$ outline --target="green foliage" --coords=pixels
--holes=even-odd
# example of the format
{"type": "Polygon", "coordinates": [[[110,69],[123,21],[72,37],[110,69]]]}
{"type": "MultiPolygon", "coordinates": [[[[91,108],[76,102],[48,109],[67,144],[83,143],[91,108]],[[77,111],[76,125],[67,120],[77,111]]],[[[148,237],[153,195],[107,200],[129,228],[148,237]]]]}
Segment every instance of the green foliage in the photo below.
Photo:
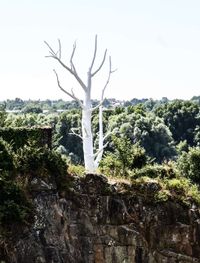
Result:
{"type": "Polygon", "coordinates": [[[176,170],[173,174],[173,176],[168,174],[166,170],[166,165],[164,165],[163,170],[161,166],[157,167],[153,166],[150,171],[149,168],[151,167],[144,167],[148,169],[142,168],[143,172],[135,175],[131,177],[133,187],[143,195],[144,195],[152,202],[160,203],[161,202],[165,202],[168,200],[178,201],[190,206],[192,202],[196,202],[199,206],[200,202],[200,192],[198,186],[193,183],[188,179],[180,176],[176,170]]]}
{"type": "Polygon", "coordinates": [[[173,102],[164,104],[156,109],[155,112],[156,115],[164,119],[165,124],[166,124],[172,133],[173,139],[174,139],[176,143],[186,140],[187,142],[190,146],[195,146],[194,141],[195,131],[196,127],[200,125],[200,107],[195,103],[191,101],[174,100],[173,102]]]}
{"type": "Polygon", "coordinates": [[[116,177],[117,176],[124,176],[124,171],[122,165],[122,164],[116,157],[113,153],[107,153],[106,155],[101,161],[99,165],[99,171],[108,176],[116,177]]]}
{"type": "Polygon", "coordinates": [[[1,138],[0,139],[0,171],[12,171],[14,170],[14,166],[13,151],[11,145],[9,144],[1,138]]]}
{"type": "Polygon", "coordinates": [[[145,166],[140,169],[136,169],[132,171],[131,177],[134,179],[146,176],[150,178],[162,178],[162,179],[166,178],[171,179],[169,178],[174,178],[178,176],[178,172],[176,169],[174,164],[172,163],[167,163],[165,164],[160,165],[158,164],[152,164],[154,165],[149,164],[145,166]]]}
{"type": "Polygon", "coordinates": [[[194,200],[197,204],[200,204],[200,193],[198,188],[197,185],[191,183],[191,181],[186,178],[181,177],[179,178],[175,178],[168,180],[165,181],[165,187],[170,191],[172,195],[174,195],[180,200],[187,204],[190,200],[190,199],[194,200]]]}
{"type": "Polygon", "coordinates": [[[61,191],[66,188],[67,182],[67,165],[65,160],[56,152],[46,147],[38,147],[38,143],[31,140],[29,140],[22,146],[14,151],[11,145],[0,137],[0,229],[2,228],[6,229],[10,227],[14,224],[26,224],[31,223],[31,217],[33,210],[31,203],[28,198],[30,195],[31,188],[29,182],[34,178],[41,178],[48,183],[48,182],[55,183],[59,191],[61,191]]]}
{"type": "Polygon", "coordinates": [[[81,165],[77,165],[69,164],[68,169],[68,173],[72,175],[79,176],[83,176],[85,173],[85,167],[81,165]]]}
{"type": "Polygon", "coordinates": [[[47,128],[26,128],[22,127],[24,128],[1,128],[0,131],[0,137],[1,137],[6,141],[9,143],[12,143],[12,146],[14,150],[15,150],[21,147],[27,143],[27,141],[35,141],[39,146],[47,144],[50,144],[51,136],[51,128],[45,127],[47,128]]]}
{"type": "Polygon", "coordinates": [[[191,147],[188,152],[183,152],[177,161],[177,166],[183,176],[189,178],[195,182],[200,183],[200,148],[198,147],[191,147]]]}
{"type": "Polygon", "coordinates": [[[5,106],[4,105],[0,105],[0,127],[3,127],[5,125],[5,121],[7,116],[7,114],[5,110],[5,106]]]}
{"type": "Polygon", "coordinates": [[[173,145],[173,141],[171,133],[167,126],[163,123],[163,120],[151,114],[147,115],[149,116],[139,118],[135,123],[134,131],[134,135],[135,141],[139,143],[145,149],[147,153],[150,157],[155,158],[156,161],[160,163],[165,160],[169,160],[171,158],[176,154],[175,149],[173,145]]]}
{"type": "Polygon", "coordinates": [[[15,159],[16,165],[16,169],[20,174],[25,176],[28,175],[34,177],[34,176],[38,177],[47,178],[54,178],[56,181],[58,187],[61,186],[62,182],[66,179],[67,171],[67,166],[66,162],[59,153],[50,149],[46,147],[39,147],[33,142],[29,142],[29,143],[20,148],[16,151],[15,159]]]}
{"type": "MultiPolygon", "coordinates": [[[[135,98],[126,103],[127,107],[123,106],[123,102],[120,102],[114,99],[109,99],[105,100],[104,107],[110,107],[104,110],[103,117],[104,135],[109,130],[118,137],[127,137],[132,144],[138,144],[145,149],[147,155],[153,160],[158,163],[162,163],[163,161],[174,160],[184,151],[188,152],[188,147],[192,145],[196,146],[200,146],[200,114],[199,97],[195,97],[190,101],[184,101],[178,100],[170,101],[166,98],[159,100],[145,99],[139,100],[135,98]]],[[[4,127],[4,132],[0,131],[0,137],[9,142],[12,142],[14,151],[24,145],[29,138],[35,141],[39,141],[40,146],[43,135],[34,131],[35,135],[31,135],[32,131],[22,131],[24,128],[31,127],[51,126],[53,130],[53,148],[70,157],[75,164],[83,164],[83,159],[82,142],[80,138],[70,133],[73,127],[74,131],[81,134],[81,112],[76,102],[66,102],[61,100],[55,101],[46,100],[44,101],[25,101],[18,98],[14,100],[8,100],[2,103],[2,108],[0,108],[0,125],[4,127]],[[5,110],[5,105],[7,109],[20,109],[22,112],[6,114],[5,110]],[[50,110],[46,113],[34,113],[34,107],[44,110],[50,110]],[[59,109],[67,109],[65,112],[57,111],[59,109]],[[17,130],[14,132],[9,130],[11,127],[17,130]],[[27,113],[32,108],[31,113],[27,113]],[[22,113],[24,110],[26,114],[22,113]]],[[[93,113],[92,124],[94,135],[95,146],[97,149],[98,141],[98,110],[93,113]]],[[[106,137],[107,146],[104,151],[116,154],[114,143],[110,137],[106,137]]],[[[123,157],[123,153],[121,153],[120,165],[117,160],[114,165],[118,167],[127,161],[123,157]]],[[[107,157],[107,162],[112,168],[112,155],[107,157]]],[[[93,101],[94,106],[98,104],[98,101],[93,101]]]]}
{"type": "Polygon", "coordinates": [[[10,225],[14,223],[27,223],[27,221],[29,217],[32,210],[32,206],[30,202],[28,200],[21,188],[14,182],[13,181],[9,181],[5,178],[0,175],[0,225],[10,225]]]}
{"type": "Polygon", "coordinates": [[[79,134],[81,133],[81,117],[80,110],[71,110],[66,112],[65,112],[60,115],[56,127],[56,140],[55,144],[58,146],[61,145],[65,148],[66,152],[66,154],[70,155],[71,153],[74,157],[73,160],[77,160],[76,163],[81,163],[84,161],[83,160],[82,139],[73,134],[72,133],[72,127],[74,131],[79,134]]]}
{"type": "Polygon", "coordinates": [[[118,136],[128,137],[132,142],[137,143],[144,148],[148,156],[156,159],[154,160],[161,163],[164,160],[168,160],[176,155],[176,151],[174,146],[174,142],[170,131],[161,118],[157,117],[152,113],[147,112],[139,105],[137,106],[129,106],[126,112],[123,112],[117,115],[114,115],[109,118],[109,122],[108,129],[118,136]]]}
{"type": "Polygon", "coordinates": [[[170,180],[166,180],[166,185],[169,190],[172,190],[179,194],[183,194],[185,191],[185,189],[188,185],[188,181],[184,179],[180,179],[174,178],[170,180]]]}
{"type": "Polygon", "coordinates": [[[35,104],[31,105],[28,105],[23,108],[22,112],[26,114],[27,113],[33,113],[38,114],[43,112],[42,108],[37,105],[33,105],[35,104]]]}
{"type": "Polygon", "coordinates": [[[182,141],[180,141],[176,146],[177,153],[180,155],[181,154],[183,153],[181,152],[187,152],[189,149],[189,147],[186,140],[182,141]]]}
{"type": "Polygon", "coordinates": [[[100,170],[108,175],[109,173],[114,176],[119,175],[117,176],[127,175],[129,170],[131,170],[135,168],[140,168],[144,166],[147,162],[147,157],[144,149],[142,148],[138,145],[133,145],[129,139],[125,137],[120,137],[112,136],[112,145],[113,151],[112,153],[108,152],[101,162],[100,165],[100,170]]]}
{"type": "Polygon", "coordinates": [[[27,221],[31,214],[32,210],[32,206],[30,202],[28,200],[24,192],[23,191],[15,181],[11,178],[9,173],[4,172],[0,172],[0,226],[9,226],[14,223],[27,223],[27,221]]]}
{"type": "Polygon", "coordinates": [[[1,138],[0,139],[0,226],[9,226],[14,223],[23,223],[27,222],[29,216],[32,210],[31,205],[26,196],[22,188],[19,186],[15,177],[16,175],[16,164],[15,160],[16,156],[10,144],[1,138]]]}
{"type": "Polygon", "coordinates": [[[169,199],[170,194],[169,191],[168,191],[164,189],[162,189],[162,190],[156,193],[155,195],[155,199],[156,203],[165,202],[169,199]]]}

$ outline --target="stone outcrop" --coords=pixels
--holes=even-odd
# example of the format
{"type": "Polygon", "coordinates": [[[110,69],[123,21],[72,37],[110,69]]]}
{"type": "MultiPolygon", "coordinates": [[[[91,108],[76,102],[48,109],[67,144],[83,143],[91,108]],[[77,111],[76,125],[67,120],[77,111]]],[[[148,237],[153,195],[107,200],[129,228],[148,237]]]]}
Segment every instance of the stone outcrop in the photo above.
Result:
{"type": "Polygon", "coordinates": [[[155,183],[149,184],[141,190],[129,184],[119,183],[109,183],[107,179],[100,175],[93,175],[89,174],[82,178],[71,178],[69,184],[68,190],[58,194],[53,184],[50,186],[44,183],[40,185],[33,182],[34,186],[34,202],[36,209],[35,213],[34,224],[30,227],[25,229],[13,242],[13,247],[6,262],[13,263],[133,263],[177,263],[200,262],[200,218],[199,209],[195,205],[185,206],[179,202],[169,201],[159,203],[153,202],[151,196],[153,192],[158,190],[159,186],[155,183]]]}

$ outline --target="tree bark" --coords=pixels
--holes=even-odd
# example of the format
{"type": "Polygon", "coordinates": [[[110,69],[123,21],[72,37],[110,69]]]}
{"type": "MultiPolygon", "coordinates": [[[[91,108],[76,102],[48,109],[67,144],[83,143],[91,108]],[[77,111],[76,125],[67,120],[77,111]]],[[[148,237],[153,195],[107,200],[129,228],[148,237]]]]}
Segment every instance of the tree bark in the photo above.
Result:
{"type": "Polygon", "coordinates": [[[85,168],[87,172],[95,172],[94,158],[93,145],[93,137],[91,123],[92,114],[91,107],[92,109],[91,101],[90,86],[91,80],[89,75],[88,77],[88,81],[89,87],[88,85],[88,90],[85,94],[84,100],[83,104],[84,106],[82,110],[82,132],[83,146],[84,160],[85,168]]]}

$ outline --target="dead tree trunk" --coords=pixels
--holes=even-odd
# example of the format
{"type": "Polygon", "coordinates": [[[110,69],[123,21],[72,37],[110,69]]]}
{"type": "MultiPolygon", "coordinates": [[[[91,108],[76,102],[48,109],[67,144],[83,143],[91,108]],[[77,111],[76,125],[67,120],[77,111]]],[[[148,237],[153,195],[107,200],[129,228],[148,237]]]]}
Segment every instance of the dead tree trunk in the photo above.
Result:
{"type": "Polygon", "coordinates": [[[105,85],[102,91],[101,100],[98,106],[93,108],[91,99],[92,79],[101,69],[105,62],[107,53],[106,49],[101,63],[99,67],[93,72],[93,67],[95,62],[97,51],[97,35],[95,38],[95,45],[93,57],[92,61],[87,74],[87,86],[79,76],[74,65],[73,60],[76,48],[76,44],[74,44],[73,49],[70,60],[70,66],[68,66],[62,61],[61,56],[61,44],[58,40],[59,46],[58,52],[55,52],[47,42],[45,42],[49,49],[50,55],[48,56],[58,61],[62,67],[63,67],[71,74],[72,74],[77,81],[80,85],[84,92],[83,103],[74,93],[72,89],[70,93],[61,86],[57,72],[54,70],[56,76],[58,87],[65,93],[73,99],[77,101],[82,109],[82,135],[76,134],[73,132],[76,135],[82,138],[83,142],[83,148],[84,160],[85,168],[87,172],[95,172],[96,169],[102,157],[104,146],[105,148],[104,141],[105,137],[103,137],[103,115],[102,117],[103,111],[102,105],[104,98],[104,93],[107,86],[109,82],[112,71],[111,66],[111,57],[109,57],[109,71],[107,80],[105,85]],[[94,153],[94,146],[92,128],[92,112],[98,108],[99,110],[99,148],[97,152],[98,153],[94,153]]]}

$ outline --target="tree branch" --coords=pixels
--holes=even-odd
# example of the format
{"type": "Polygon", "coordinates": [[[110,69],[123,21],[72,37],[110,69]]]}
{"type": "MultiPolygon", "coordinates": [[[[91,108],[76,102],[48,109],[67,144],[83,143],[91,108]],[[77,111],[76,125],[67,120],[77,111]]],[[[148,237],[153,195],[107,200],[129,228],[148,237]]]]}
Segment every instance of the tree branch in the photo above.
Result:
{"type": "Polygon", "coordinates": [[[92,77],[98,73],[102,67],[105,61],[107,53],[107,48],[104,53],[103,59],[100,65],[95,72],[92,73],[91,76],[92,77]]]}
{"type": "Polygon", "coordinates": [[[70,60],[71,68],[74,73],[77,74],[76,71],[73,61],[74,54],[76,49],[76,41],[73,46],[73,48],[70,60]]]}
{"type": "MultiPolygon", "coordinates": [[[[104,146],[95,153],[94,156],[95,157],[97,156],[98,158],[98,156],[103,150],[103,149],[107,147],[108,143],[108,141],[104,146]]],[[[98,159],[96,157],[96,160],[95,161],[98,159]]]]}
{"type": "Polygon", "coordinates": [[[104,101],[104,100],[105,99],[101,100],[99,104],[92,108],[91,107],[91,111],[95,111],[97,109],[101,106],[102,106],[102,105],[104,101]]]}
{"type": "Polygon", "coordinates": [[[71,130],[72,132],[68,134],[74,135],[82,139],[83,141],[83,137],[79,134],[78,134],[73,130],[76,128],[71,128],[71,130]]]}
{"type": "Polygon", "coordinates": [[[116,70],[117,69],[113,70],[112,71],[112,67],[111,56],[109,56],[109,71],[107,80],[103,89],[102,92],[101,101],[102,99],[103,101],[104,97],[105,90],[109,83],[112,72],[113,74],[116,70]]]}
{"type": "Polygon", "coordinates": [[[87,91],[87,87],[86,86],[77,73],[74,65],[72,61],[76,47],[76,45],[74,45],[70,61],[72,68],[68,67],[67,65],[62,62],[61,57],[61,44],[59,40],[59,49],[57,53],[56,53],[46,41],[43,42],[48,46],[50,55],[45,57],[50,57],[58,61],[66,70],[72,74],[81,86],[85,92],[87,91]],[[59,53],[59,55],[56,54],[59,53]]]}
{"type": "Polygon", "coordinates": [[[61,61],[61,44],[60,39],[58,39],[59,48],[58,55],[59,53],[59,58],[61,61]]]}
{"type": "Polygon", "coordinates": [[[45,56],[47,57],[58,56],[56,54],[49,44],[45,41],[44,42],[47,46],[49,49],[49,53],[52,55],[50,56],[45,56]]]}
{"type": "Polygon", "coordinates": [[[99,104],[91,109],[91,111],[93,111],[97,109],[101,106],[102,106],[102,105],[104,101],[104,96],[105,90],[109,83],[111,74],[115,72],[117,70],[112,70],[111,56],[110,58],[109,56],[109,72],[107,80],[105,85],[102,91],[101,98],[101,100],[99,104]]]}
{"type": "Polygon", "coordinates": [[[97,34],[95,37],[95,45],[93,57],[91,65],[89,71],[91,72],[96,58],[97,48],[97,34]]]}
{"type": "Polygon", "coordinates": [[[84,105],[83,104],[78,97],[76,97],[72,89],[72,93],[71,93],[67,91],[61,86],[58,75],[55,69],[53,70],[56,76],[58,87],[65,93],[73,99],[77,101],[81,107],[82,108],[84,108],[84,105]]]}
{"type": "Polygon", "coordinates": [[[109,130],[103,138],[103,142],[104,141],[111,135],[114,134],[114,133],[110,131],[109,130]]]}

